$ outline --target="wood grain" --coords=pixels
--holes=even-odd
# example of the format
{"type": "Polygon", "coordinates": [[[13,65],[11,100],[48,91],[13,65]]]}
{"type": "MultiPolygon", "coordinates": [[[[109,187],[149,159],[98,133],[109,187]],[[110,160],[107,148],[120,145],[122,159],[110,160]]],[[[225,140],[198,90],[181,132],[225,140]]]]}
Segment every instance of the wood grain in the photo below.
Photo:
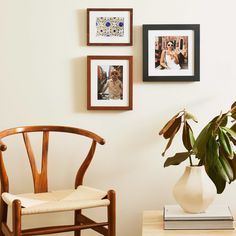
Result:
{"type": "MultiPolygon", "coordinates": [[[[22,134],[29,161],[31,168],[34,185],[34,193],[48,192],[48,162],[49,136],[50,132],[59,132],[75,134],[83,136],[92,140],[92,142],[87,155],[78,170],[75,180],[75,188],[83,183],[83,178],[94,156],[97,143],[102,145],[105,144],[105,140],[98,135],[90,131],[74,127],[58,126],[25,126],[21,127],[11,128],[0,132],[0,170],[1,192],[9,192],[9,182],[7,172],[4,163],[3,153],[7,150],[5,143],[1,140],[6,137],[17,134],[22,134]],[[41,169],[38,170],[33,149],[30,140],[30,133],[37,132],[42,133],[42,146],[41,169]]],[[[108,191],[106,198],[108,198],[111,203],[107,211],[107,222],[97,222],[83,215],[82,214],[82,210],[76,210],[74,224],[72,225],[65,225],[24,229],[21,228],[21,221],[22,217],[21,212],[21,203],[18,199],[13,201],[12,210],[12,218],[13,226],[11,231],[7,223],[7,215],[8,207],[1,197],[0,202],[0,236],[8,236],[39,235],[74,231],[74,236],[79,236],[81,235],[80,231],[86,229],[90,228],[99,233],[105,236],[115,236],[115,192],[108,191]]]]}

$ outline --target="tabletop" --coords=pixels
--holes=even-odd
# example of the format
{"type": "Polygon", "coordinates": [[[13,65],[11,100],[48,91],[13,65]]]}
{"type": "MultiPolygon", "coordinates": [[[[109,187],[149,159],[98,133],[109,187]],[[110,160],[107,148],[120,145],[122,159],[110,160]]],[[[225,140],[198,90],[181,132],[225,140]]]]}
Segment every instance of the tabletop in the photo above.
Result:
{"type": "MultiPolygon", "coordinates": [[[[236,230],[164,230],[163,227],[163,212],[159,210],[154,211],[154,210],[150,211],[145,211],[144,210],[143,215],[142,236],[183,236],[187,235],[190,236],[194,235],[207,236],[215,236],[219,235],[224,236],[236,236],[236,230]]],[[[234,222],[234,227],[236,226],[234,222]]]]}

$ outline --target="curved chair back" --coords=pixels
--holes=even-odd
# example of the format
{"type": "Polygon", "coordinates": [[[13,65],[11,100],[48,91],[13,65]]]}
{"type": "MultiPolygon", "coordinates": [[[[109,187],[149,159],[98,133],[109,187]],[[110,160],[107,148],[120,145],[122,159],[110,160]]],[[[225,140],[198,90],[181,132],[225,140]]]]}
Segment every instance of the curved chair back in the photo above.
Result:
{"type": "Polygon", "coordinates": [[[4,163],[3,156],[3,152],[7,150],[7,145],[3,141],[4,138],[8,136],[18,134],[22,134],[31,168],[33,178],[34,188],[35,193],[48,192],[48,175],[47,171],[48,163],[48,156],[49,136],[50,132],[57,132],[70,133],[84,136],[92,140],[92,143],[86,157],[82,163],[77,173],[75,181],[75,188],[83,183],[83,178],[87,169],[93,158],[97,143],[102,145],[106,143],[103,138],[96,134],[87,130],[77,128],[73,127],[59,126],[25,126],[21,127],[13,128],[0,132],[0,173],[1,189],[1,193],[9,191],[9,182],[8,177],[4,163]],[[38,132],[42,133],[42,152],[41,169],[40,172],[37,168],[34,154],[29,137],[29,133],[33,132],[38,132]]]}

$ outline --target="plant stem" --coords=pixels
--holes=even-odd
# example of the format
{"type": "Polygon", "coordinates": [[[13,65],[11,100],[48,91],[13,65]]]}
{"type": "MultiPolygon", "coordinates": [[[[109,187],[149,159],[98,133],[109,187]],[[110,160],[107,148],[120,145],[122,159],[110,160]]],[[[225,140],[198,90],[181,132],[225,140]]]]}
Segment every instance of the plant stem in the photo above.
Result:
{"type": "Polygon", "coordinates": [[[203,165],[203,161],[204,160],[200,159],[198,165],[198,166],[202,166],[203,165]]]}
{"type": "Polygon", "coordinates": [[[193,166],[191,155],[189,156],[190,166],[193,166]]]}

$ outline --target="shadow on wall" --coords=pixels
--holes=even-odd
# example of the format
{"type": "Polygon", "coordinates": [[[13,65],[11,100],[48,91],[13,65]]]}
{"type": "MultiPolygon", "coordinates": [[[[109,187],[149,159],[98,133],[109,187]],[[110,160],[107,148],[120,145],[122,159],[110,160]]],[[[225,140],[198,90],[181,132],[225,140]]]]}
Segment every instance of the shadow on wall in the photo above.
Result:
{"type": "MultiPolygon", "coordinates": [[[[87,99],[86,94],[87,84],[86,86],[87,81],[86,68],[87,68],[86,61],[86,57],[77,57],[73,59],[72,58],[71,63],[72,83],[71,83],[73,87],[72,89],[73,93],[73,111],[77,113],[83,113],[87,111],[87,104],[86,106],[87,99]]],[[[78,41],[77,47],[82,47],[86,46],[86,11],[85,9],[75,10],[76,18],[75,16],[76,21],[77,43],[78,41]]]]}
{"type": "Polygon", "coordinates": [[[76,17],[77,23],[76,21],[78,36],[78,42],[79,46],[86,46],[87,44],[87,20],[86,9],[81,9],[77,11],[76,12],[76,17]]]}
{"type": "Polygon", "coordinates": [[[134,44],[133,49],[133,80],[134,84],[137,83],[142,83],[143,77],[142,65],[143,61],[142,48],[142,26],[134,26],[133,29],[134,44]]]}
{"type": "Polygon", "coordinates": [[[86,112],[87,110],[87,87],[86,82],[87,84],[86,65],[86,57],[80,57],[72,59],[71,64],[72,77],[73,95],[74,93],[73,99],[74,97],[73,106],[73,110],[76,112],[86,112]]]}

